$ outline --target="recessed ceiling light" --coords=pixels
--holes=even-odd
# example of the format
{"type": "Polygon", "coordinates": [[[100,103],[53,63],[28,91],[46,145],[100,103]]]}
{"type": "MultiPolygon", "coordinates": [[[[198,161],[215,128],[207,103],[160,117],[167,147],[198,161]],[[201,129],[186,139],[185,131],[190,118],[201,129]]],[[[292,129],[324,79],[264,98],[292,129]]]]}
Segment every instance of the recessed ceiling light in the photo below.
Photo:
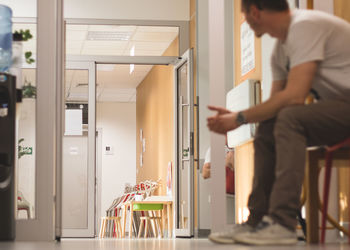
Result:
{"type": "Polygon", "coordinates": [[[87,36],[87,40],[94,41],[92,40],[101,41],[128,41],[130,38],[132,34],[132,32],[113,31],[88,31],[87,36]]]}

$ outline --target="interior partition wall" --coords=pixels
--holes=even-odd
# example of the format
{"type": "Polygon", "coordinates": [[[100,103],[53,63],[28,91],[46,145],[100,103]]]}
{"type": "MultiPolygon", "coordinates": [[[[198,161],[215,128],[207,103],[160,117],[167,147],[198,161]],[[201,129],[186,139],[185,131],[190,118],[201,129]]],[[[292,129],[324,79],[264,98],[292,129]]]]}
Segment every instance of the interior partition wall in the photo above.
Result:
{"type": "Polygon", "coordinates": [[[36,214],[35,219],[29,220],[17,220],[16,227],[17,240],[54,240],[56,236],[55,219],[59,213],[56,209],[57,196],[55,191],[56,187],[56,178],[59,174],[56,167],[60,160],[60,149],[61,141],[60,136],[61,124],[59,123],[61,115],[60,102],[60,84],[62,80],[63,72],[63,0],[37,0],[37,73],[36,77],[37,81],[36,126],[36,181],[35,185],[36,209],[36,214]]]}

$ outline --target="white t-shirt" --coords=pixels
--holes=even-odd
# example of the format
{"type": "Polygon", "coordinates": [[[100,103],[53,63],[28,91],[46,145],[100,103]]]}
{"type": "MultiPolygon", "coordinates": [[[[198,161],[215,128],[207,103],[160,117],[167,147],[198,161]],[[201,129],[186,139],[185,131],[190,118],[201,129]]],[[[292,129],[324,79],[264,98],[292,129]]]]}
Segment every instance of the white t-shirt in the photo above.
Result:
{"type": "Polygon", "coordinates": [[[306,62],[315,61],[319,61],[319,67],[315,76],[312,87],[317,93],[321,99],[344,99],[350,102],[350,24],[339,18],[319,11],[301,10],[295,10],[292,14],[292,20],[289,29],[287,38],[285,42],[277,40],[271,60],[272,70],[274,80],[287,80],[289,70],[296,66],[306,62]]]}

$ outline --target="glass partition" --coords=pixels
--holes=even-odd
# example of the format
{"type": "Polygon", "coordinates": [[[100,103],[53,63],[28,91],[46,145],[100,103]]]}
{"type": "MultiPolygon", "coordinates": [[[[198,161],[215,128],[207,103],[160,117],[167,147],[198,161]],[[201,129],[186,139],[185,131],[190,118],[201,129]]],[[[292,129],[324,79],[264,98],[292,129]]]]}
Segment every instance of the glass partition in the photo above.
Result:
{"type": "Polygon", "coordinates": [[[23,41],[13,42],[13,52],[14,60],[13,67],[9,72],[17,76],[17,89],[22,89],[22,102],[17,104],[16,116],[17,126],[17,166],[16,170],[17,196],[17,219],[35,219],[36,215],[36,199],[35,195],[36,171],[36,36],[36,23],[19,23],[13,22],[13,32],[21,34],[23,41]]]}

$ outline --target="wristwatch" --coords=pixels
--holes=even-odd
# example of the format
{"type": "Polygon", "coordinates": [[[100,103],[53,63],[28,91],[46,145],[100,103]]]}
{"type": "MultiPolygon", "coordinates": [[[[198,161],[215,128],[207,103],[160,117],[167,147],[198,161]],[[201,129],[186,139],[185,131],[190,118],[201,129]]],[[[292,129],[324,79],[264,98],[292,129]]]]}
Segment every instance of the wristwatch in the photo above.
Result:
{"type": "Polygon", "coordinates": [[[236,119],[236,123],[239,125],[245,124],[247,123],[246,118],[243,113],[244,112],[238,112],[236,119]]]}

